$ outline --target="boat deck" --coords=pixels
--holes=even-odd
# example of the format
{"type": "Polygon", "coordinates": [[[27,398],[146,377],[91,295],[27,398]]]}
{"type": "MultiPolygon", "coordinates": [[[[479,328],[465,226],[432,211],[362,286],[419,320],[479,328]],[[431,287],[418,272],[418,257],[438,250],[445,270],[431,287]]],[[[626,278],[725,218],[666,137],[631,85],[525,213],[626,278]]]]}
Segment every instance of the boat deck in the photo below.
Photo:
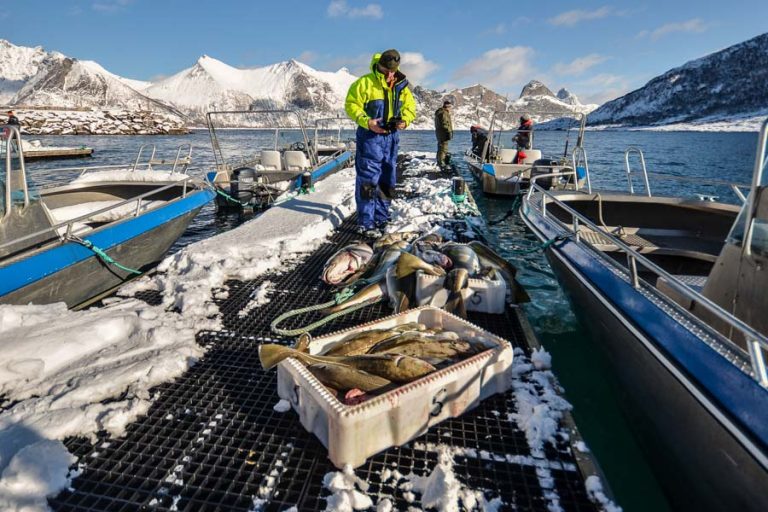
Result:
{"type": "MultiPolygon", "coordinates": [[[[55,511],[97,511],[179,510],[198,511],[323,510],[330,492],[323,485],[323,476],[337,470],[327,458],[327,451],[316,438],[302,427],[295,412],[276,412],[276,372],[262,370],[256,349],[261,342],[293,343],[270,334],[270,320],[287,310],[327,301],[329,290],[318,278],[324,263],[338,248],[355,239],[353,218],[346,220],[329,241],[289,272],[267,275],[248,282],[228,281],[228,298],[216,301],[223,316],[223,330],[198,334],[199,343],[207,346],[207,354],[181,378],[153,389],[157,398],[145,417],[130,425],[122,438],[105,438],[93,444],[82,438],[68,439],[65,444],[85,465],[82,474],[73,481],[71,489],[48,501],[55,511]],[[250,300],[253,292],[268,279],[276,291],[269,303],[247,314],[239,314],[250,300]]],[[[519,411],[514,389],[493,397],[460,417],[439,424],[414,441],[373,456],[354,473],[371,485],[367,491],[375,504],[387,497],[398,511],[413,505],[397,479],[386,478],[389,472],[428,474],[437,462],[436,445],[448,445],[456,450],[454,473],[469,488],[483,491],[487,499],[501,498],[503,509],[546,511],[558,505],[567,511],[599,510],[586,491],[580,463],[585,455],[570,448],[579,435],[567,416],[558,427],[556,446],[546,445],[543,457],[533,455],[525,434],[509,416],[519,411]]],[[[529,354],[537,342],[519,309],[508,308],[503,316],[471,313],[469,320],[507,339],[529,354]]],[[[392,314],[386,306],[379,304],[354,312],[312,333],[319,335],[366,322],[392,314]]],[[[282,327],[289,328],[307,324],[316,317],[306,316],[282,327]]],[[[155,292],[144,292],[139,296],[148,302],[161,302],[155,292]]]]}

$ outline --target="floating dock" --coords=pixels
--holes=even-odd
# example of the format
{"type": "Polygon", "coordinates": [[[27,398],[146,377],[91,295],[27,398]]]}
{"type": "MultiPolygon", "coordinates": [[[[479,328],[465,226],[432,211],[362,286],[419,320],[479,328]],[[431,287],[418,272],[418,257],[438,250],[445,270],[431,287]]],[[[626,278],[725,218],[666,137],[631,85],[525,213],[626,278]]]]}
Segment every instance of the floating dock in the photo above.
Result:
{"type": "MultiPolygon", "coordinates": [[[[332,492],[324,486],[324,475],[337,471],[320,442],[304,429],[294,411],[277,412],[276,372],[263,370],[258,360],[258,345],[263,342],[293,344],[294,340],[277,337],[270,332],[270,321],[286,311],[327,301],[331,289],[318,279],[325,262],[339,248],[357,238],[354,217],[346,220],[325,244],[288,272],[267,274],[249,282],[229,281],[227,298],[215,300],[221,313],[223,329],[198,333],[198,342],[208,348],[204,357],[180,378],[152,390],[157,398],[145,416],[128,426],[124,436],[91,442],[82,438],[69,438],[64,444],[85,466],[70,488],[48,501],[52,509],[66,511],[136,511],[140,510],[245,511],[325,510],[332,492]],[[250,302],[253,292],[268,280],[275,291],[270,302],[245,315],[240,314],[250,302]]],[[[496,499],[497,510],[601,510],[600,500],[587,490],[585,479],[595,471],[590,455],[574,449],[579,436],[567,411],[558,423],[553,443],[544,443],[541,450],[533,449],[525,431],[513,420],[521,411],[517,386],[507,392],[487,399],[470,412],[438,424],[416,440],[371,457],[354,474],[368,484],[366,492],[375,505],[387,499],[396,511],[420,505],[401,487],[405,481],[395,475],[428,475],[438,462],[438,446],[452,450],[455,476],[465,487],[481,492],[489,502],[496,499]]],[[[510,341],[525,361],[539,345],[521,309],[509,306],[503,315],[470,313],[468,320],[510,341]]],[[[382,303],[353,312],[312,333],[318,336],[371,321],[393,313],[382,303]]],[[[295,328],[320,318],[311,314],[285,323],[283,328],[295,328]]],[[[155,305],[162,302],[159,293],[145,290],[136,296],[155,305]]],[[[533,393],[541,384],[532,378],[524,383],[533,393]]]]}
{"type": "Polygon", "coordinates": [[[49,148],[51,149],[37,150],[25,150],[24,155],[25,161],[41,160],[48,159],[61,159],[82,158],[92,156],[94,150],[91,148],[49,148]]]}

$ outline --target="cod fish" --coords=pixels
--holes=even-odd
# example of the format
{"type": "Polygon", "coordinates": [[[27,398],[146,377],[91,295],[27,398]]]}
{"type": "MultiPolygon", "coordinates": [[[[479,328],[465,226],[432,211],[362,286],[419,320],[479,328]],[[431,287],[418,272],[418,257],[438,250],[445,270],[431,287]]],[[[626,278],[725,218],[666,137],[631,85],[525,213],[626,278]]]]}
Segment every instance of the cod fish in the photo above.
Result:
{"type": "Polygon", "coordinates": [[[524,289],[515,278],[517,272],[516,268],[490,248],[484,244],[478,241],[473,241],[468,244],[479,257],[481,264],[485,267],[491,267],[501,274],[510,289],[514,303],[520,303],[529,302],[530,298],[524,289]]]}
{"type": "Polygon", "coordinates": [[[407,242],[413,239],[418,235],[414,232],[395,232],[393,233],[388,233],[383,235],[376,240],[373,245],[373,250],[378,250],[389,246],[395,243],[403,242],[407,242]]]}
{"type": "Polygon", "coordinates": [[[387,270],[396,263],[404,250],[409,246],[405,241],[400,241],[392,244],[381,251],[375,253],[374,257],[364,269],[351,276],[344,284],[349,285],[353,284],[362,278],[369,283],[374,283],[383,280],[386,276],[387,270]]]}
{"type": "Polygon", "coordinates": [[[326,283],[332,285],[337,285],[341,283],[348,277],[354,274],[364,267],[370,261],[373,256],[373,251],[369,245],[364,243],[356,243],[344,247],[329,258],[324,267],[321,278],[326,283]]]}
{"type": "Polygon", "coordinates": [[[322,354],[329,356],[345,356],[367,354],[370,348],[383,341],[390,338],[399,336],[405,332],[417,332],[423,329],[425,326],[415,323],[409,323],[389,329],[374,329],[354,334],[344,338],[336,345],[335,345],[322,354]]]}
{"type": "Polygon", "coordinates": [[[480,261],[477,254],[472,247],[464,244],[450,243],[443,245],[441,249],[442,252],[451,259],[454,269],[462,268],[468,271],[472,275],[476,274],[480,269],[480,261]]]}
{"type": "Polygon", "coordinates": [[[416,255],[426,262],[430,264],[436,265],[446,270],[452,267],[452,262],[450,258],[444,254],[436,250],[428,249],[429,250],[424,250],[416,255]]]}
{"type": "Polygon", "coordinates": [[[395,274],[398,279],[401,279],[419,270],[421,270],[430,275],[437,276],[441,276],[445,275],[445,270],[437,266],[431,265],[415,255],[408,253],[402,253],[400,257],[397,261],[395,274]]]}
{"type": "Polygon", "coordinates": [[[464,290],[468,287],[469,277],[469,272],[463,268],[457,268],[450,271],[446,276],[443,285],[449,292],[449,294],[443,309],[448,312],[456,314],[462,318],[466,318],[467,314],[464,294],[464,290]]]}
{"type": "Polygon", "coordinates": [[[367,286],[345,301],[332,307],[326,308],[321,311],[324,315],[329,315],[359,304],[369,302],[374,302],[384,297],[387,293],[386,284],[381,282],[375,282],[367,286]]]}
{"type": "Polygon", "coordinates": [[[259,347],[259,357],[262,365],[266,370],[274,367],[286,358],[293,357],[306,366],[317,364],[339,365],[369,373],[399,383],[409,382],[425,375],[435,370],[434,366],[413,357],[390,354],[372,354],[338,357],[313,355],[301,352],[286,346],[274,344],[264,344],[259,347]]]}
{"type": "Polygon", "coordinates": [[[477,353],[473,346],[469,342],[462,340],[447,340],[443,341],[413,342],[390,348],[379,353],[388,354],[399,354],[405,356],[409,356],[424,360],[434,365],[443,363],[447,361],[467,357],[477,353]]]}
{"type": "Polygon", "coordinates": [[[345,365],[322,363],[319,363],[308,366],[308,370],[321,382],[327,386],[336,389],[358,389],[365,392],[377,391],[393,384],[384,378],[361,371],[345,365]]]}

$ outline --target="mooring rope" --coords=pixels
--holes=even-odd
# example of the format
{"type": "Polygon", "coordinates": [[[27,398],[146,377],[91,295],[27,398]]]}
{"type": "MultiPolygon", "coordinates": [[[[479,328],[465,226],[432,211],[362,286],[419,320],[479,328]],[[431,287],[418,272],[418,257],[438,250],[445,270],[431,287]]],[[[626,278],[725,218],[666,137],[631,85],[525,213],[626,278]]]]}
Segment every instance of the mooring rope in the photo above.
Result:
{"type": "Polygon", "coordinates": [[[498,219],[492,220],[487,221],[487,225],[493,226],[499,224],[503,222],[514,215],[518,206],[520,202],[520,196],[516,196],[514,201],[511,207],[503,216],[498,219]]]}
{"type": "Polygon", "coordinates": [[[142,272],[138,270],[122,265],[111,257],[102,249],[95,245],[91,241],[72,235],[68,235],[65,239],[79,244],[90,250],[108,265],[112,265],[122,270],[133,274],[140,275],[142,272]]]}

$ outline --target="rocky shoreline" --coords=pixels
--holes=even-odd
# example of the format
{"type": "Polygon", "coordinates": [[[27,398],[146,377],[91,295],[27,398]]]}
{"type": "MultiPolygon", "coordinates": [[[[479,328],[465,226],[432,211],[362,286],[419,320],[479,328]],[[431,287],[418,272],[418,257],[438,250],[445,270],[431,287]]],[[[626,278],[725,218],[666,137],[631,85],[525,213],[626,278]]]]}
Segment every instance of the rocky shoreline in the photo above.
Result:
{"type": "Polygon", "coordinates": [[[191,133],[183,118],[150,111],[106,110],[91,110],[87,111],[67,110],[30,110],[18,109],[14,111],[21,121],[23,134],[34,135],[155,135],[184,134],[191,133]]]}

